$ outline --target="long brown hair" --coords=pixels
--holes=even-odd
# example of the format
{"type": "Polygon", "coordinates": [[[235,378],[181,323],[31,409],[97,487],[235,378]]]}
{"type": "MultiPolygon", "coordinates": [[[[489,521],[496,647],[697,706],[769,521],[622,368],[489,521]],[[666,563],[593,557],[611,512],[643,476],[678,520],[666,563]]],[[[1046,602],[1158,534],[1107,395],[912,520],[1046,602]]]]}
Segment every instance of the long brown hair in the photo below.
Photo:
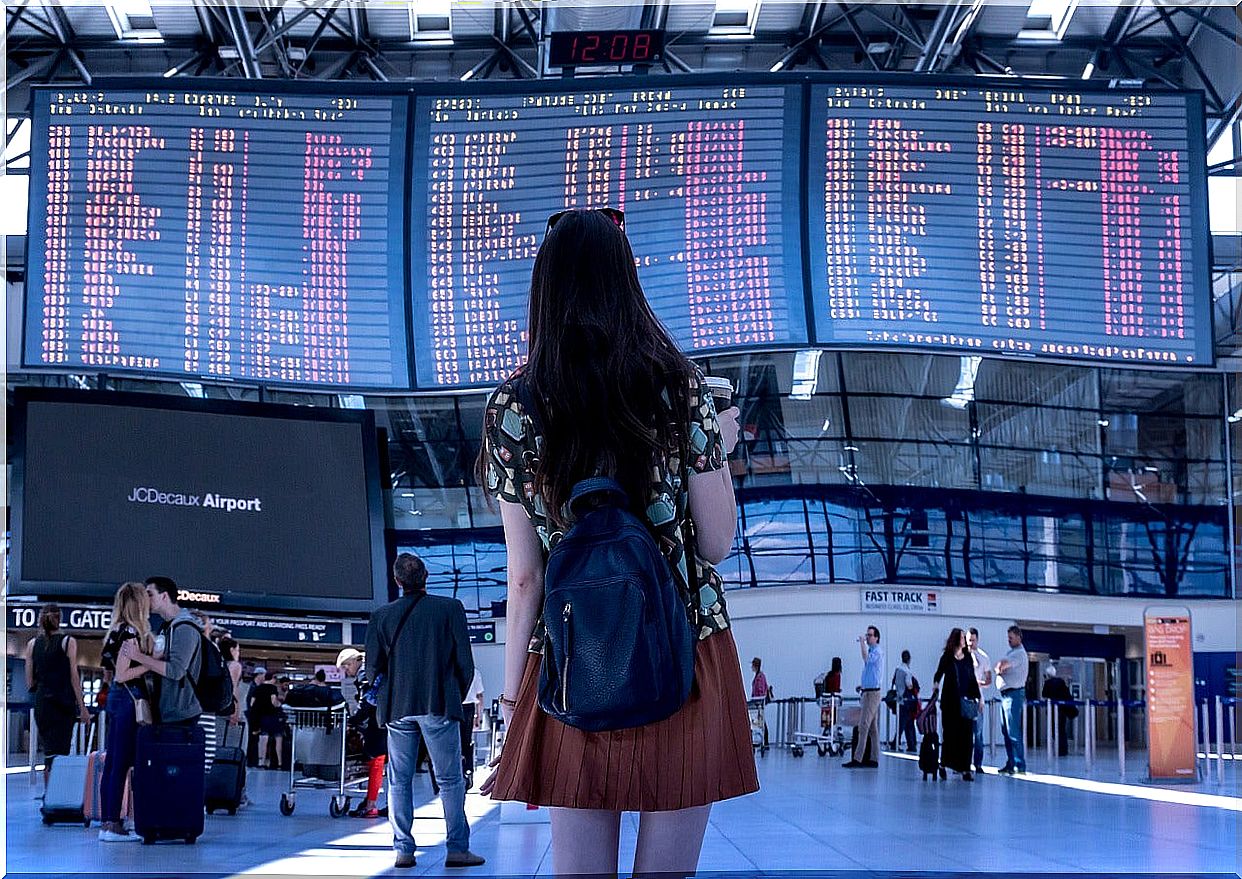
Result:
{"type": "MultiPolygon", "coordinates": [[[[652,311],[639,282],[633,253],[624,232],[610,219],[593,209],[565,213],[545,237],[534,262],[529,303],[529,356],[518,374],[525,384],[544,443],[533,473],[534,487],[545,503],[550,520],[565,526],[564,508],[575,482],[600,472],[617,480],[626,491],[634,511],[646,510],[651,486],[653,462],[671,455],[688,455],[689,387],[695,371],[652,311]]],[[[486,473],[486,450],[479,458],[479,474],[486,473]]]]}
{"type": "Polygon", "coordinates": [[[123,625],[128,625],[137,635],[140,649],[148,655],[152,652],[154,641],[150,628],[150,600],[143,583],[130,581],[123,584],[118,590],[114,599],[112,619],[109,629],[109,634],[117,630],[123,625]]]}
{"type": "Polygon", "coordinates": [[[966,650],[964,643],[963,645],[964,629],[956,627],[951,630],[946,642],[944,650],[945,655],[954,655],[959,648],[966,650]]]}
{"type": "Polygon", "coordinates": [[[61,612],[57,603],[48,603],[41,608],[39,621],[45,637],[49,639],[58,631],[61,621],[61,612]]]}

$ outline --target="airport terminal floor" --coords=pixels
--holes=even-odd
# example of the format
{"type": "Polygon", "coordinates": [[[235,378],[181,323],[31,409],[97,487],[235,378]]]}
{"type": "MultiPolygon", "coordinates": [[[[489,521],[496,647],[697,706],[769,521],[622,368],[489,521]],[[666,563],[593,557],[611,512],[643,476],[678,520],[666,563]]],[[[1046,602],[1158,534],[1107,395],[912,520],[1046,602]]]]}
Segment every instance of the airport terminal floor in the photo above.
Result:
{"type": "MultiPolygon", "coordinates": [[[[1168,787],[1148,785],[1137,779],[1118,784],[1116,763],[1100,753],[1092,774],[1079,757],[1058,761],[1057,775],[1046,774],[1043,755],[1033,755],[1027,776],[1003,777],[994,773],[999,763],[984,759],[990,770],[970,784],[957,779],[923,782],[912,759],[887,751],[876,770],[846,770],[832,757],[795,759],[788,751],[774,750],[759,759],[761,790],[752,796],[716,805],[706,834],[699,874],[776,875],[807,871],[890,877],[918,874],[1236,874],[1239,869],[1239,814],[1242,810],[1236,762],[1227,760],[1223,781],[1168,787]]],[[[489,859],[482,869],[444,868],[444,821],[427,776],[420,776],[414,832],[419,846],[417,867],[395,871],[387,821],[327,817],[328,795],[303,792],[294,815],[283,817],[277,808],[287,775],[252,769],[247,779],[253,803],[234,816],[212,815],[198,844],[102,845],[91,828],[40,825],[37,796],[40,787],[25,770],[10,768],[7,781],[7,875],[216,876],[538,876],[551,874],[550,829],[548,823],[502,823],[499,805],[473,791],[467,798],[473,850],[489,859]]],[[[634,853],[638,816],[626,814],[622,831],[622,872],[634,853]]]]}

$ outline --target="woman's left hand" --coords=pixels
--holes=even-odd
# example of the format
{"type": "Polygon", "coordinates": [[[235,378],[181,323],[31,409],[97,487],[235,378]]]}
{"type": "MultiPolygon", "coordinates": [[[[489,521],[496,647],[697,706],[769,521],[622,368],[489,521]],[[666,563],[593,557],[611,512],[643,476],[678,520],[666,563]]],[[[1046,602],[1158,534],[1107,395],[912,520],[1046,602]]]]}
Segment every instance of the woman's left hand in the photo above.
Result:
{"type": "Polygon", "coordinates": [[[497,778],[497,768],[501,762],[502,752],[498,752],[494,758],[486,765],[493,771],[481,785],[479,789],[480,794],[484,796],[490,796],[496,784],[497,778]]]}

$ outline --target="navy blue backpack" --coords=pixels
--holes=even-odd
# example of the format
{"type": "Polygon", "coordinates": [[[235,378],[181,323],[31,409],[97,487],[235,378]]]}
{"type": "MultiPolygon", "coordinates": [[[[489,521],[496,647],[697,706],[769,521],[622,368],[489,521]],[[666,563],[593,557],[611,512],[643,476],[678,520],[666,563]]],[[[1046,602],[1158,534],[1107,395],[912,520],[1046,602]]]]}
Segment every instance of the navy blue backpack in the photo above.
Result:
{"type": "Polygon", "coordinates": [[[545,579],[543,619],[547,632],[539,689],[540,709],[569,726],[591,732],[633,728],[668,718],[686,703],[693,683],[695,635],[669,566],[646,523],[631,512],[625,490],[611,478],[596,477],[575,484],[569,504],[576,522],[549,553],[545,579]]]}

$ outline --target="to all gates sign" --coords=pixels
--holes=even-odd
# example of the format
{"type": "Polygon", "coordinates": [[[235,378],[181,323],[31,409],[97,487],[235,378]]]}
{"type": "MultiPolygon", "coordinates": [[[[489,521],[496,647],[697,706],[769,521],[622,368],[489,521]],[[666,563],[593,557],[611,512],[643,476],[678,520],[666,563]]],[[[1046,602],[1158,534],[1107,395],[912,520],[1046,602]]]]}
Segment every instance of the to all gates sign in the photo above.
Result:
{"type": "Polygon", "coordinates": [[[861,611],[866,612],[890,613],[941,614],[937,591],[912,589],[877,589],[865,588],[860,591],[861,601],[861,611]]]}
{"type": "MultiPolygon", "coordinates": [[[[69,608],[61,606],[62,626],[68,630],[90,632],[105,631],[111,623],[112,613],[111,608],[69,608]]],[[[8,629],[38,629],[41,606],[21,606],[9,605],[8,622],[8,629]]]]}

